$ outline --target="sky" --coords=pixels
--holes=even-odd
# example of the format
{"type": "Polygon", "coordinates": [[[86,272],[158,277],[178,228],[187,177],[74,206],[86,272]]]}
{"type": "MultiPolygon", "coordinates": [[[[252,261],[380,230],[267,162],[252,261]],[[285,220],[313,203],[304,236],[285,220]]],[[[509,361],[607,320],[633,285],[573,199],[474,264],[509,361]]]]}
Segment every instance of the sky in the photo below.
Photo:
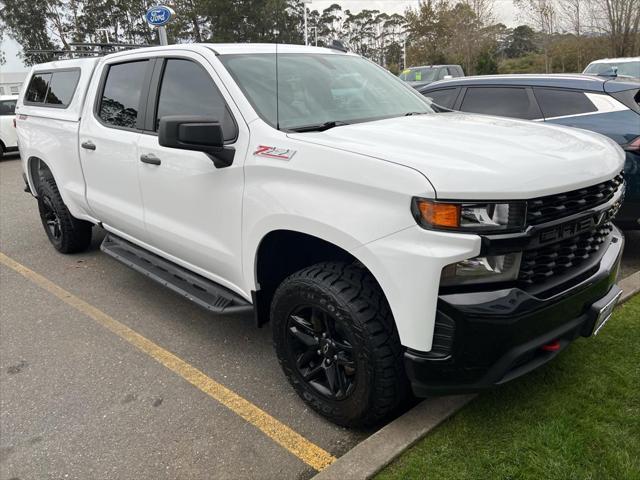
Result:
{"type": "MultiPolygon", "coordinates": [[[[316,10],[321,11],[334,3],[340,4],[344,10],[348,9],[355,13],[363,9],[375,9],[389,13],[403,13],[409,7],[417,7],[419,0],[312,0],[308,6],[312,10],[316,10]]],[[[6,64],[1,66],[0,68],[8,72],[24,71],[26,69],[17,55],[20,49],[17,43],[5,36],[3,42],[0,46],[0,50],[4,50],[6,57],[6,64]]],[[[517,12],[513,5],[513,0],[495,0],[494,15],[497,21],[503,23],[509,27],[516,26],[518,23],[517,12]]]]}

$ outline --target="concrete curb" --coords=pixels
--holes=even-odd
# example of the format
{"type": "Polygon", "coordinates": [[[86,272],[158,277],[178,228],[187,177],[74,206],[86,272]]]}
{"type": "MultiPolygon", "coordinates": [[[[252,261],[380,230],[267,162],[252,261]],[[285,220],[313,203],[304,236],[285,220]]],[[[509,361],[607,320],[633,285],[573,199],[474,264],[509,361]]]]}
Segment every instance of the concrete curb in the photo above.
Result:
{"type": "Polygon", "coordinates": [[[620,299],[618,303],[622,303],[630,299],[634,295],[640,291],[640,271],[639,271],[625,278],[618,283],[619,287],[623,290],[623,294],[620,299]]]}
{"type": "MultiPolygon", "coordinates": [[[[463,395],[459,396],[438,397],[426,399],[412,409],[382,428],[349,451],[328,467],[314,476],[312,480],[362,480],[371,478],[411,446],[473,399],[477,395],[463,395]]],[[[618,303],[625,302],[640,291],[640,270],[617,283],[624,292],[618,303]]]]}
{"type": "Polygon", "coordinates": [[[409,411],[385,426],[352,449],[328,467],[313,477],[313,480],[361,480],[371,478],[403,452],[450,416],[456,412],[476,396],[474,395],[461,395],[426,399],[409,411]]]}

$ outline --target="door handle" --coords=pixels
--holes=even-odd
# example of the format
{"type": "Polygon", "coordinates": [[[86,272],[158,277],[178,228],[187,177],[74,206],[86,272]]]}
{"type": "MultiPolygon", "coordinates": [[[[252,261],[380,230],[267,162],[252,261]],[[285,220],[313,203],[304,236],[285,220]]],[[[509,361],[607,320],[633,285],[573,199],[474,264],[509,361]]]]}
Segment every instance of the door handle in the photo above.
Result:
{"type": "Polygon", "coordinates": [[[161,160],[156,156],[154,154],[150,153],[151,154],[144,154],[140,156],[140,160],[141,162],[150,164],[155,165],[159,165],[161,164],[161,160]]]}
{"type": "Polygon", "coordinates": [[[81,147],[88,150],[96,150],[96,146],[93,142],[89,140],[81,143],[81,147]]]}

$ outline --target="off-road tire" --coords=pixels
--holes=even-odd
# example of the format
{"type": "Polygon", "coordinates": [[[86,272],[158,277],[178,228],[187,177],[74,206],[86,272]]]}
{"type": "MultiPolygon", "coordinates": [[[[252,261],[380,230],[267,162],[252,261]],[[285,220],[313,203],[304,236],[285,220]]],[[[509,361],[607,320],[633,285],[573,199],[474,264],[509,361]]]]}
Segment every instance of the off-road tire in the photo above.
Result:
{"type": "Polygon", "coordinates": [[[58,189],[57,185],[52,177],[41,179],[38,188],[38,206],[41,220],[46,233],[51,243],[59,252],[67,254],[85,251],[89,246],[91,242],[92,230],[93,225],[89,222],[77,219],[73,217],[64,203],[58,189]],[[55,220],[57,223],[57,229],[54,233],[47,222],[51,222],[52,212],[55,216],[55,220]]]}
{"type": "Polygon", "coordinates": [[[410,392],[402,360],[402,349],[391,311],[381,289],[371,274],[361,266],[335,262],[318,263],[295,273],[283,281],[275,293],[271,307],[274,345],[282,368],[289,381],[302,399],[316,411],[338,425],[351,427],[365,427],[378,424],[393,413],[410,392]],[[356,368],[354,387],[350,395],[339,400],[322,395],[304,379],[288,346],[287,337],[290,326],[289,316],[302,305],[318,306],[334,314],[334,322],[340,325],[350,336],[356,368]]]}

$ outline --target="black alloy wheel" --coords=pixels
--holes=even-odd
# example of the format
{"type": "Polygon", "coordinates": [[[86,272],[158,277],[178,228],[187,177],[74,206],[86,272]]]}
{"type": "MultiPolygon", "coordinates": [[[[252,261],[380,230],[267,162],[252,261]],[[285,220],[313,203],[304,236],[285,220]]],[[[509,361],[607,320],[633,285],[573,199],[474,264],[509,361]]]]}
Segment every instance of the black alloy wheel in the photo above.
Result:
{"type": "Polygon", "coordinates": [[[348,335],[332,315],[316,306],[305,306],[295,309],[289,316],[287,341],[289,353],[292,357],[298,371],[304,380],[320,394],[335,400],[341,400],[347,397],[353,390],[356,379],[356,363],[353,357],[353,346],[348,339],[348,335]]]}
{"type": "Polygon", "coordinates": [[[303,269],[287,277],[276,290],[271,305],[274,344],[283,372],[300,397],[313,409],[337,424],[352,427],[365,427],[378,424],[394,412],[410,392],[403,364],[403,352],[393,318],[387,302],[378,284],[369,272],[359,264],[336,262],[324,262],[303,269]]]}
{"type": "Polygon", "coordinates": [[[93,225],[89,222],[78,219],[72,216],[62,198],[53,177],[41,178],[37,188],[37,197],[39,213],[44,230],[52,245],[61,253],[74,253],[86,250],[91,245],[92,229],[93,225]]]}
{"type": "Polygon", "coordinates": [[[43,206],[41,215],[43,224],[47,230],[48,235],[54,243],[59,243],[62,236],[61,221],[53,206],[49,197],[43,197],[42,202],[43,206]]]}

